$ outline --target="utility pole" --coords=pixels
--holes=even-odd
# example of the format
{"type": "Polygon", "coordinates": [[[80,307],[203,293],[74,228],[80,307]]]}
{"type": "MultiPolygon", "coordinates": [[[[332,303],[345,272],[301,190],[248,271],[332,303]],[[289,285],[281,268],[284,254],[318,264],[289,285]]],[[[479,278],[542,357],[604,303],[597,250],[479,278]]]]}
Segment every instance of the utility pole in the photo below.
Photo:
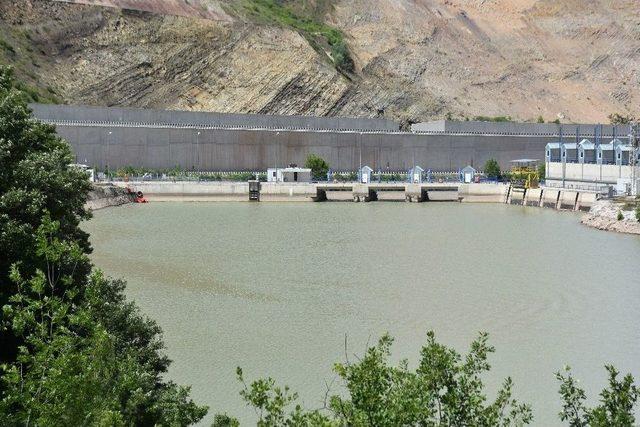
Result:
{"type": "Polygon", "coordinates": [[[109,154],[110,148],[110,143],[112,132],[110,131],[108,132],[107,143],[106,163],[106,165],[107,181],[111,181],[110,180],[109,159],[110,153],[109,154]]]}
{"type": "Polygon", "coordinates": [[[275,181],[277,184],[278,180],[278,168],[280,149],[280,137],[279,139],[280,132],[277,132],[276,135],[276,142],[277,146],[276,148],[277,152],[276,153],[276,158],[275,167],[276,179],[275,181]]]}
{"type": "Polygon", "coordinates": [[[359,165],[358,174],[359,182],[362,182],[362,136],[362,132],[360,132],[359,135],[359,165]]]}
{"type": "Polygon", "coordinates": [[[201,132],[199,130],[196,135],[196,167],[198,172],[200,172],[200,162],[199,143],[199,137],[201,132]]]}
{"type": "Polygon", "coordinates": [[[630,125],[630,129],[629,140],[632,148],[631,151],[630,163],[631,169],[631,196],[637,196],[639,191],[638,184],[638,175],[637,171],[638,163],[638,156],[640,152],[639,141],[639,124],[636,122],[632,122],[630,125]]]}

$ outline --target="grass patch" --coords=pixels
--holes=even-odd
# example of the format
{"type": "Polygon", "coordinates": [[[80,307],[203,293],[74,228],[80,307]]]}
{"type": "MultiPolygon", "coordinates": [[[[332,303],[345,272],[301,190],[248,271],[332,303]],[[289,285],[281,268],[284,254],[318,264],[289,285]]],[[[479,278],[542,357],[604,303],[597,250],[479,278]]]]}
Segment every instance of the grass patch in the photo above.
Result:
{"type": "Polygon", "coordinates": [[[488,122],[511,122],[514,120],[509,116],[496,116],[492,117],[488,116],[476,116],[472,119],[475,121],[488,122]]]}
{"type": "Polygon", "coordinates": [[[15,56],[16,52],[15,48],[5,40],[2,38],[0,38],[0,49],[1,49],[12,56],[15,56]]]}
{"type": "Polygon", "coordinates": [[[354,69],[354,63],[341,31],[322,22],[318,17],[314,16],[314,12],[299,6],[296,10],[282,1],[274,0],[245,0],[241,2],[241,10],[235,9],[257,23],[274,24],[294,29],[304,37],[314,49],[324,54],[328,51],[335,67],[341,71],[351,73],[354,69]]]}

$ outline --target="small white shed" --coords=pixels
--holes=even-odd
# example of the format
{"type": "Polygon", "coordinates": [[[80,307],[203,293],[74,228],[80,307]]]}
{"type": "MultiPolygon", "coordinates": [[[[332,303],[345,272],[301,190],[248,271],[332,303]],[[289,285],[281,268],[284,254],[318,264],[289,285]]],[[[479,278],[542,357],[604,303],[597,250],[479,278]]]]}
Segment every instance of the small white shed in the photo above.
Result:
{"type": "Polygon", "coordinates": [[[467,183],[471,183],[474,182],[474,179],[477,172],[476,169],[469,165],[464,168],[462,168],[460,172],[460,176],[461,182],[467,183]]]}
{"type": "Polygon", "coordinates": [[[306,183],[311,182],[311,168],[290,167],[285,168],[271,168],[267,170],[267,182],[304,182],[306,183]]]}
{"type": "Polygon", "coordinates": [[[368,166],[364,166],[360,169],[359,174],[359,182],[362,183],[367,184],[371,182],[371,177],[373,170],[373,169],[368,166]]]}
{"type": "Polygon", "coordinates": [[[424,171],[424,169],[419,166],[414,166],[413,168],[409,170],[408,177],[409,182],[414,183],[422,183],[422,178],[424,171]]]}

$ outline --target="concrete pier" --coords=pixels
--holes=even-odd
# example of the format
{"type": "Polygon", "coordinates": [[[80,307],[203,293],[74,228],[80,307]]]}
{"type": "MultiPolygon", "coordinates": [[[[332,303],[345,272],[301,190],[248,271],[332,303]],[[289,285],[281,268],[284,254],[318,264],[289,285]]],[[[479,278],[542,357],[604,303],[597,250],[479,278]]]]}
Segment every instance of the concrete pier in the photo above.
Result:
{"type": "Polygon", "coordinates": [[[404,199],[408,202],[443,201],[458,201],[459,183],[424,183],[420,184],[404,183],[372,183],[368,184],[354,183],[321,183],[315,184],[318,195],[317,200],[327,200],[326,194],[332,192],[351,192],[352,198],[355,202],[368,202],[378,200],[380,193],[385,193],[396,192],[404,194],[404,199]]]}
{"type": "Polygon", "coordinates": [[[524,205],[528,206],[537,207],[541,207],[541,200],[543,191],[540,187],[536,189],[528,189],[525,196],[524,201],[524,205]]]}

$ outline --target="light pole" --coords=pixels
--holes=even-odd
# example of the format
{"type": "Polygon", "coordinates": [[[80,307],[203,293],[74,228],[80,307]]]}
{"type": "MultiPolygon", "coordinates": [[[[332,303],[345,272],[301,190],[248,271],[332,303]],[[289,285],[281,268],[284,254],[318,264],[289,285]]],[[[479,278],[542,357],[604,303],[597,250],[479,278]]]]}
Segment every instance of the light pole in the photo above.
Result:
{"type": "Polygon", "coordinates": [[[277,171],[279,162],[280,148],[280,137],[279,139],[280,132],[276,132],[276,154],[275,158],[276,158],[275,165],[275,169],[276,179],[275,181],[277,184],[278,180],[278,173],[277,171]]]}
{"type": "Polygon", "coordinates": [[[108,134],[107,143],[106,162],[106,166],[107,180],[110,181],[109,166],[110,147],[110,143],[112,132],[113,131],[109,131],[108,134]]]}
{"type": "Polygon", "coordinates": [[[362,132],[360,132],[359,135],[359,166],[358,173],[359,181],[362,181],[361,170],[362,172],[362,132]]]}
{"type": "Polygon", "coordinates": [[[198,173],[200,172],[200,162],[199,143],[199,137],[201,132],[199,130],[196,135],[196,165],[198,173]]]}

